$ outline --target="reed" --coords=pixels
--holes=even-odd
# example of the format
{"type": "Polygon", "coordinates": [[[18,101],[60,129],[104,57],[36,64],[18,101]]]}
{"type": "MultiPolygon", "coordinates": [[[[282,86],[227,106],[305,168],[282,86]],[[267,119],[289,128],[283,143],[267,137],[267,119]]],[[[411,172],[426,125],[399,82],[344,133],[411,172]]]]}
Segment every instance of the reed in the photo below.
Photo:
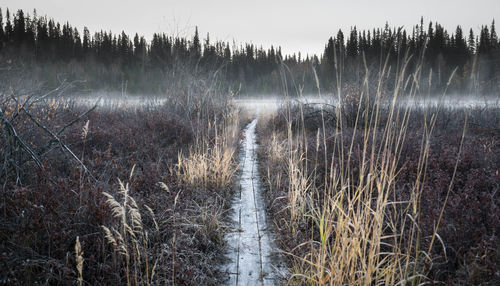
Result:
{"type": "Polygon", "coordinates": [[[84,264],[83,251],[80,242],[79,237],[76,238],[75,247],[75,254],[76,266],[78,275],[77,282],[79,286],[82,286],[83,284],[83,262],[84,264]]]}
{"type": "MultiPolygon", "coordinates": [[[[316,131],[315,150],[310,150],[311,132],[305,131],[304,108],[300,106],[288,107],[282,111],[286,120],[287,132],[273,132],[264,152],[270,165],[281,165],[288,178],[286,204],[282,211],[290,215],[285,224],[280,219],[278,228],[287,235],[291,236],[298,242],[289,253],[292,274],[288,283],[294,285],[416,285],[427,282],[427,275],[433,263],[431,252],[437,241],[445,248],[438,232],[441,217],[435,224],[431,239],[422,237],[419,224],[421,217],[421,198],[428,160],[430,143],[436,122],[436,114],[425,114],[425,124],[420,143],[419,161],[416,180],[412,183],[410,195],[405,201],[396,195],[396,184],[401,167],[401,154],[409,129],[411,108],[398,105],[402,94],[411,99],[420,93],[421,64],[411,73],[407,69],[410,58],[406,54],[397,70],[398,75],[391,96],[387,97],[383,88],[389,70],[386,59],[380,70],[378,83],[373,87],[368,81],[369,70],[358,95],[346,94],[339,88],[336,94],[338,104],[329,111],[320,108],[321,127],[316,131]],[[298,231],[309,232],[309,240],[302,241],[296,239],[298,231]],[[325,117],[335,113],[334,126],[326,127],[325,117]],[[281,148],[285,149],[286,156],[281,155],[281,148]]],[[[283,180],[270,172],[268,167],[267,182],[270,190],[279,189],[283,180]]],[[[337,74],[337,86],[341,86],[341,75],[337,74]]],[[[446,200],[442,207],[441,214],[446,206],[446,200]]],[[[448,192],[452,185],[452,178],[448,192]]]]}
{"type": "MultiPolygon", "coordinates": [[[[155,276],[155,271],[161,254],[155,254],[150,244],[150,237],[159,234],[160,230],[156,221],[153,211],[147,206],[143,206],[151,217],[154,227],[148,228],[144,225],[140,209],[134,198],[130,196],[130,188],[128,183],[124,184],[120,179],[118,195],[122,198],[117,200],[113,195],[103,192],[115,220],[115,224],[110,226],[102,226],[107,243],[112,246],[114,259],[118,267],[116,270],[125,274],[127,285],[149,285],[153,283],[155,276]]],[[[132,179],[135,166],[133,167],[129,179],[132,179]]]]}
{"type": "Polygon", "coordinates": [[[194,145],[190,147],[187,154],[179,153],[177,163],[172,171],[180,181],[192,187],[198,187],[220,189],[227,189],[234,181],[234,175],[237,171],[238,167],[235,156],[238,145],[239,125],[238,113],[234,112],[222,118],[222,123],[217,122],[216,118],[203,133],[199,133],[194,145]],[[214,133],[213,138],[207,137],[209,133],[214,133]]]}

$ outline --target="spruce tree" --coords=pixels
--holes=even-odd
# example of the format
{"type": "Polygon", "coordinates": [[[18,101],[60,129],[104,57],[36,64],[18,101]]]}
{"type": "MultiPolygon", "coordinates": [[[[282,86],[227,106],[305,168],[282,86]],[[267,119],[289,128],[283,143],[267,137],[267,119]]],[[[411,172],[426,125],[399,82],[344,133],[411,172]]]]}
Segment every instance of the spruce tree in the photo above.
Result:
{"type": "Polygon", "coordinates": [[[88,57],[90,53],[91,45],[91,38],[90,33],[87,27],[84,27],[83,33],[82,52],[82,53],[84,57],[88,57]]]}
{"type": "Polygon", "coordinates": [[[0,9],[0,51],[2,50],[5,40],[5,36],[3,22],[3,15],[1,7],[0,9]]]}
{"type": "Polygon", "coordinates": [[[226,63],[229,63],[231,60],[231,50],[229,44],[230,43],[226,43],[226,45],[224,49],[224,54],[223,56],[226,63]]]}
{"type": "Polygon", "coordinates": [[[354,58],[358,56],[358,38],[356,26],[355,25],[353,29],[351,29],[350,36],[347,42],[346,47],[346,51],[347,57],[354,58]]]}
{"type": "Polygon", "coordinates": [[[408,43],[407,34],[405,30],[403,30],[401,41],[400,48],[398,51],[399,53],[404,55],[407,51],[409,46],[408,47],[408,43]]]}
{"type": "Polygon", "coordinates": [[[26,26],[24,14],[23,10],[19,10],[14,18],[14,32],[13,30],[15,46],[19,48],[22,44],[25,36],[26,26]]]}
{"type": "Polygon", "coordinates": [[[191,56],[194,58],[192,59],[198,60],[201,56],[201,45],[199,37],[198,28],[199,27],[195,27],[195,34],[193,38],[193,41],[191,51],[191,56]]]}
{"type": "Polygon", "coordinates": [[[74,57],[79,60],[81,60],[83,57],[83,50],[81,38],[79,32],[76,28],[73,29],[74,47],[74,57]]]}
{"type": "Polygon", "coordinates": [[[486,54],[490,52],[491,44],[490,39],[490,35],[489,30],[487,26],[483,26],[481,30],[478,47],[478,53],[481,54],[486,54]]]}
{"type": "Polygon", "coordinates": [[[472,27],[469,32],[468,43],[468,47],[471,54],[474,54],[476,51],[476,43],[474,33],[472,29],[472,27]]]}
{"type": "Polygon", "coordinates": [[[30,19],[29,13],[26,17],[25,20],[25,31],[23,39],[23,43],[26,50],[26,51],[32,55],[36,55],[35,37],[36,31],[36,25],[37,17],[36,10],[34,10],[33,19],[30,19]]]}
{"type": "Polygon", "coordinates": [[[5,34],[5,42],[8,42],[12,40],[13,29],[12,24],[10,18],[10,14],[9,9],[7,9],[6,13],[6,17],[5,34]]]}
{"type": "Polygon", "coordinates": [[[418,46],[419,50],[422,49],[425,42],[426,34],[425,36],[424,29],[424,22],[423,15],[421,18],[419,32],[419,41],[418,46]]]}
{"type": "Polygon", "coordinates": [[[133,50],[134,60],[134,64],[136,67],[140,65],[141,61],[142,49],[139,37],[140,36],[136,33],[133,40],[133,46],[134,46],[133,50]]]}
{"type": "Polygon", "coordinates": [[[490,34],[491,34],[490,37],[491,45],[492,49],[493,49],[497,48],[498,44],[498,36],[496,32],[495,25],[495,20],[493,20],[491,25],[490,34]]]}
{"type": "Polygon", "coordinates": [[[345,44],[344,35],[341,29],[340,28],[337,34],[337,47],[341,52],[342,54],[345,50],[345,44]]]}

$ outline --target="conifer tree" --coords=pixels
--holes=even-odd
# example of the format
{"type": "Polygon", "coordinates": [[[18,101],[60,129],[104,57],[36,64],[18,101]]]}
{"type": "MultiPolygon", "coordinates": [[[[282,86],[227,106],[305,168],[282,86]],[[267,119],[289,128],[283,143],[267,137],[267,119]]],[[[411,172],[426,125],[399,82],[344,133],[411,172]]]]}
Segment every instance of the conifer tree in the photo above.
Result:
{"type": "Polygon", "coordinates": [[[474,33],[472,29],[472,27],[469,32],[468,43],[468,47],[471,54],[474,54],[476,51],[476,43],[474,33]]]}
{"type": "Polygon", "coordinates": [[[492,21],[490,32],[491,34],[490,36],[491,46],[494,50],[498,45],[498,36],[496,32],[495,24],[495,20],[492,21]]]}
{"type": "Polygon", "coordinates": [[[16,47],[20,47],[23,41],[25,36],[26,26],[24,14],[23,10],[19,10],[14,18],[14,30],[13,32],[14,36],[14,40],[16,47]]]}
{"type": "Polygon", "coordinates": [[[79,33],[77,29],[75,27],[73,31],[74,47],[74,57],[79,60],[81,60],[83,57],[83,48],[81,38],[79,33]]]}
{"type": "Polygon", "coordinates": [[[400,47],[401,48],[397,51],[401,54],[405,54],[407,51],[409,47],[408,44],[407,34],[405,30],[403,30],[401,42],[400,47]]]}
{"type": "Polygon", "coordinates": [[[191,56],[194,58],[192,59],[198,60],[201,56],[201,45],[199,37],[198,28],[197,26],[195,29],[195,34],[193,38],[193,41],[191,51],[191,56]]]}
{"type": "Polygon", "coordinates": [[[5,42],[12,40],[13,29],[12,24],[10,18],[10,13],[8,8],[6,11],[6,17],[5,34],[5,42]]]}
{"type": "Polygon", "coordinates": [[[223,56],[226,63],[229,63],[231,60],[231,50],[229,44],[230,43],[226,43],[225,49],[224,50],[224,54],[223,56]]]}
{"type": "Polygon", "coordinates": [[[4,26],[3,23],[3,15],[1,7],[0,9],[0,50],[2,50],[5,40],[4,26]]]}
{"type": "Polygon", "coordinates": [[[466,43],[464,38],[463,33],[461,26],[457,26],[455,33],[455,46],[460,52],[464,52],[465,49],[466,51],[466,43]]]}
{"type": "Polygon", "coordinates": [[[91,38],[90,33],[87,27],[84,27],[83,37],[82,48],[82,52],[85,57],[89,56],[91,48],[91,38]]]}
{"type": "MultiPolygon", "coordinates": [[[[321,58],[307,55],[304,60],[303,54],[283,55],[281,47],[271,46],[269,50],[249,44],[243,44],[239,47],[222,41],[211,41],[209,34],[201,44],[197,27],[193,38],[172,37],[159,33],[155,33],[150,43],[136,33],[132,39],[126,33],[96,32],[92,37],[86,27],[81,34],[67,22],[63,25],[45,17],[38,17],[35,10],[32,17],[19,10],[12,24],[9,10],[4,19],[0,9],[0,55],[19,59],[28,69],[32,63],[57,64],[76,60],[77,64],[82,66],[78,70],[95,69],[96,63],[104,67],[94,76],[98,82],[121,83],[123,76],[136,81],[144,81],[143,88],[148,78],[153,78],[165,85],[160,77],[173,74],[168,72],[178,66],[194,68],[193,61],[201,68],[195,71],[211,72],[215,68],[223,66],[219,73],[233,86],[245,85],[268,90],[272,85],[279,86],[279,63],[284,62],[290,70],[290,75],[301,82],[308,81],[311,87],[315,88],[315,81],[313,76],[307,74],[311,66],[319,67],[317,71],[320,78],[321,88],[333,88],[335,72],[335,56],[337,61],[337,68],[347,72],[342,81],[348,84],[363,77],[364,67],[360,65],[363,53],[369,69],[380,69],[381,61],[388,54],[388,64],[392,67],[397,64],[402,52],[410,51],[411,56],[410,67],[415,65],[419,55],[424,48],[425,37],[429,39],[429,45],[425,57],[425,68],[433,67],[437,81],[443,83],[455,67],[459,67],[459,74],[464,75],[470,72],[471,55],[476,54],[481,62],[499,61],[500,51],[494,20],[490,26],[483,26],[477,37],[471,29],[467,38],[459,25],[453,33],[448,33],[440,24],[431,22],[425,32],[423,18],[414,28],[410,35],[403,29],[391,28],[388,23],[382,28],[360,31],[354,25],[346,39],[341,29],[335,36],[329,38],[321,58]]],[[[492,68],[482,74],[492,87],[499,82],[500,69],[494,65],[487,65],[492,68]]],[[[85,77],[93,73],[85,72],[85,77]]],[[[135,82],[134,87],[141,86],[135,82]]]]}
{"type": "Polygon", "coordinates": [[[355,27],[351,30],[349,39],[348,39],[346,47],[346,51],[347,57],[354,58],[358,56],[358,38],[356,26],[353,26],[355,27]]]}
{"type": "Polygon", "coordinates": [[[490,34],[489,30],[487,26],[483,26],[481,30],[478,47],[478,53],[481,54],[485,54],[489,53],[491,47],[490,34]]]}

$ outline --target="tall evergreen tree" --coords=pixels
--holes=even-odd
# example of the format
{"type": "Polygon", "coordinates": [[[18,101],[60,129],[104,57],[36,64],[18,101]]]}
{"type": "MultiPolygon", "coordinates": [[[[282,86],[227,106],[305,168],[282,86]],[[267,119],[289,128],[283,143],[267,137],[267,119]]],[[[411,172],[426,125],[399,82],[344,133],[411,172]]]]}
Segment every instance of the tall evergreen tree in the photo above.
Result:
{"type": "Polygon", "coordinates": [[[498,36],[496,32],[495,24],[495,20],[493,20],[491,25],[490,34],[491,32],[490,39],[492,48],[496,48],[498,45],[498,36]]]}
{"type": "Polygon", "coordinates": [[[193,38],[192,48],[191,50],[191,54],[195,60],[198,60],[201,56],[201,45],[199,37],[198,28],[199,27],[195,27],[195,34],[193,38]]]}
{"type": "Polygon", "coordinates": [[[0,50],[2,50],[5,40],[5,35],[3,21],[3,15],[1,7],[0,9],[0,50]]]}
{"type": "Polygon", "coordinates": [[[481,30],[478,47],[478,53],[482,54],[486,54],[490,52],[491,48],[490,34],[489,30],[487,26],[483,26],[481,30]]]}
{"type": "Polygon", "coordinates": [[[349,39],[348,40],[346,46],[346,51],[347,57],[354,58],[358,56],[358,36],[356,26],[353,26],[355,27],[351,30],[349,39]]]}
{"type": "Polygon", "coordinates": [[[474,33],[472,29],[472,27],[469,32],[468,42],[468,47],[471,54],[474,54],[476,51],[476,43],[474,33]]]}
{"type": "Polygon", "coordinates": [[[403,30],[401,41],[400,48],[398,51],[400,54],[405,54],[407,51],[409,47],[408,43],[407,34],[405,30],[403,30]]]}
{"type": "Polygon", "coordinates": [[[81,38],[79,32],[75,27],[73,31],[74,47],[74,57],[79,60],[82,60],[83,56],[83,47],[81,38]]]}
{"type": "Polygon", "coordinates": [[[14,18],[14,26],[13,30],[14,42],[17,48],[21,48],[20,47],[23,42],[25,35],[26,28],[26,24],[23,10],[19,10],[14,18]]]}
{"type": "Polygon", "coordinates": [[[230,43],[226,43],[224,50],[224,54],[223,57],[225,62],[228,63],[231,61],[231,50],[229,44],[230,43]]]}
{"type": "Polygon", "coordinates": [[[6,17],[5,34],[5,42],[11,41],[12,39],[13,29],[12,24],[10,18],[10,13],[8,8],[6,11],[6,17]]]}
{"type": "MultiPolygon", "coordinates": [[[[359,31],[354,25],[346,39],[341,29],[335,36],[329,38],[321,58],[301,54],[283,55],[281,48],[272,46],[268,49],[250,44],[230,47],[229,43],[211,40],[209,34],[202,43],[196,27],[193,38],[169,37],[165,34],[155,33],[150,43],[136,33],[132,40],[126,33],[97,32],[92,36],[86,27],[82,34],[68,23],[62,25],[44,17],[38,17],[35,10],[32,17],[18,10],[12,26],[10,13],[7,9],[5,26],[0,9],[0,56],[7,55],[28,66],[33,63],[58,64],[72,61],[76,63],[69,66],[81,65],[78,69],[66,69],[71,74],[77,70],[86,77],[96,77],[98,82],[117,83],[121,84],[124,78],[145,84],[148,78],[152,78],[160,85],[167,85],[161,77],[172,75],[176,67],[181,66],[188,69],[193,69],[193,61],[199,68],[195,72],[209,72],[222,65],[219,75],[235,86],[244,85],[269,90],[273,84],[281,83],[279,75],[279,66],[281,62],[286,64],[295,82],[307,87],[306,81],[315,88],[314,76],[308,75],[311,65],[317,67],[322,88],[334,88],[336,69],[343,73],[342,83],[356,85],[363,76],[364,68],[361,63],[363,53],[369,69],[380,69],[388,52],[388,63],[391,68],[397,64],[402,52],[410,51],[412,55],[419,55],[424,49],[423,44],[428,37],[428,50],[424,60],[424,69],[433,68],[435,72],[433,83],[444,82],[454,68],[458,66],[461,79],[466,79],[471,69],[471,55],[477,54],[480,63],[496,61],[500,58],[499,45],[494,22],[489,26],[483,26],[477,38],[471,28],[467,38],[459,25],[450,35],[439,23],[429,23],[428,29],[424,30],[423,17],[420,23],[414,26],[411,35],[404,29],[391,28],[387,22],[384,27],[366,31],[359,31]],[[87,68],[98,72],[86,72],[87,68]]],[[[491,82],[490,86],[494,86],[500,70],[494,65],[480,64],[483,81],[491,82]]],[[[409,69],[416,66],[419,56],[410,57],[409,69]]],[[[57,68],[64,71],[64,64],[57,68]]]]}

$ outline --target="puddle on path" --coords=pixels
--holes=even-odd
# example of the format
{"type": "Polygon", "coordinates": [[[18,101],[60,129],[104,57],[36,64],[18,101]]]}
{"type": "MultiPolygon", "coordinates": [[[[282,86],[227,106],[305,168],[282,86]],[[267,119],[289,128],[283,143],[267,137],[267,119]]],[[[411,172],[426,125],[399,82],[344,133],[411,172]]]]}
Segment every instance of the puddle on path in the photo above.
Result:
{"type": "Polygon", "coordinates": [[[238,190],[233,203],[233,210],[231,218],[233,223],[233,231],[227,234],[230,261],[227,265],[227,272],[230,278],[226,285],[278,285],[283,275],[284,263],[274,243],[272,234],[268,227],[266,219],[265,206],[261,192],[260,180],[257,167],[257,157],[256,150],[257,146],[255,129],[258,119],[254,119],[246,128],[244,133],[245,137],[242,143],[242,152],[240,159],[241,176],[238,190]]]}

